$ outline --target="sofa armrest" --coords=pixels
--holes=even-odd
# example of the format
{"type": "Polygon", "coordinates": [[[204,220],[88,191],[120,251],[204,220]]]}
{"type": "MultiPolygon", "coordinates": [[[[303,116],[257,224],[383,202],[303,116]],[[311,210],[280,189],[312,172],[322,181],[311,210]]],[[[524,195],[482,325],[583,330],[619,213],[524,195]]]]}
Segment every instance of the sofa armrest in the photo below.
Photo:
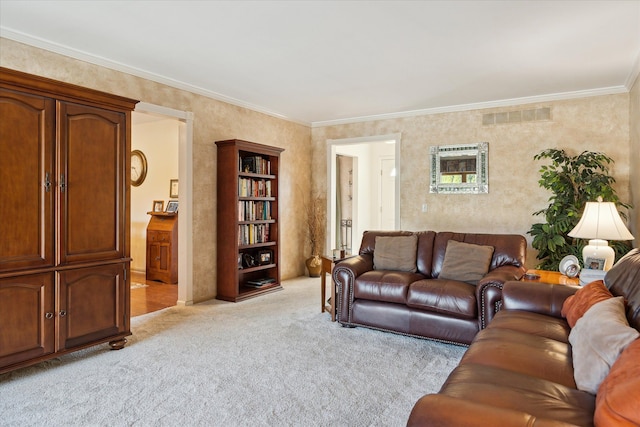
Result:
{"type": "Polygon", "coordinates": [[[580,288],[579,286],[552,284],[536,282],[523,282],[509,281],[504,284],[502,296],[503,296],[503,308],[511,310],[524,310],[561,318],[561,312],[562,306],[566,298],[573,294],[580,288]]]}
{"type": "Polygon", "coordinates": [[[498,426],[505,427],[551,427],[570,426],[568,424],[548,419],[541,419],[531,414],[511,409],[507,409],[473,402],[441,394],[431,394],[422,397],[415,405],[407,422],[407,427],[422,427],[435,426],[444,427],[448,426],[457,427],[461,426],[472,427],[498,426]]]}
{"type": "Polygon", "coordinates": [[[480,280],[476,286],[476,299],[478,306],[478,311],[480,315],[480,328],[484,329],[493,318],[495,314],[500,308],[502,297],[502,290],[504,283],[508,281],[519,280],[523,275],[525,271],[524,267],[519,267],[511,265],[505,265],[490,271],[480,280]]]}
{"type": "Polygon", "coordinates": [[[353,289],[356,278],[365,272],[373,270],[373,254],[365,254],[349,258],[338,263],[333,270],[332,277],[336,285],[336,306],[337,320],[342,323],[351,321],[349,316],[353,300],[353,289]]]}

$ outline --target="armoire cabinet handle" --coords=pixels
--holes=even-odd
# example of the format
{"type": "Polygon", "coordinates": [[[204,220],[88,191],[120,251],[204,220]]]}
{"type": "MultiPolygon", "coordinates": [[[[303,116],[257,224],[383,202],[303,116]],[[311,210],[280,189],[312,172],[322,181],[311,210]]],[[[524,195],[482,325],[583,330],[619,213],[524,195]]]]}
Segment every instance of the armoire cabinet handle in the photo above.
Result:
{"type": "Polygon", "coordinates": [[[45,174],[45,181],[44,185],[46,193],[50,192],[51,188],[51,183],[50,174],[51,173],[47,172],[45,174]]]}
{"type": "Polygon", "coordinates": [[[60,317],[64,317],[67,313],[65,310],[61,310],[59,313],[60,317]]]}
{"type": "Polygon", "coordinates": [[[54,315],[52,312],[48,312],[45,314],[45,318],[47,319],[51,319],[55,316],[54,315]]]}

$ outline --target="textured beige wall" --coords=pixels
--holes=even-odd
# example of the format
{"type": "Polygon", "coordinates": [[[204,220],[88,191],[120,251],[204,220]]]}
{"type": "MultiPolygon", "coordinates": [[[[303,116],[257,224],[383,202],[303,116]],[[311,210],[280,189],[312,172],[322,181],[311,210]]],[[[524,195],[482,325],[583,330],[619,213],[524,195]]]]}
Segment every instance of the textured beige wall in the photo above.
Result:
{"type": "Polygon", "coordinates": [[[310,131],[308,127],[280,119],[123,73],[6,39],[0,38],[0,65],[5,67],[139,100],[148,103],[183,111],[194,112],[193,146],[193,296],[195,302],[213,298],[216,292],[216,147],[214,141],[237,138],[285,148],[281,158],[280,218],[282,243],[281,248],[282,261],[281,274],[284,279],[305,274],[304,222],[300,214],[303,210],[303,198],[309,191],[311,182],[310,131]]]}
{"type": "Polygon", "coordinates": [[[630,97],[630,184],[631,198],[634,208],[631,212],[630,219],[631,226],[630,231],[635,236],[634,247],[640,247],[640,76],[638,76],[631,90],[630,97]]]}
{"type": "MultiPolygon", "coordinates": [[[[545,207],[550,194],[538,186],[540,162],[534,161],[532,156],[547,148],[561,148],[572,154],[587,150],[604,152],[616,161],[611,173],[617,179],[616,188],[622,200],[630,202],[629,175],[629,94],[621,94],[500,108],[429,115],[312,128],[313,162],[319,165],[326,164],[326,140],[401,133],[401,228],[409,230],[424,230],[474,232],[515,233],[525,235],[530,243],[530,236],[526,234],[533,223],[543,221],[542,217],[534,217],[532,213],[545,207]],[[429,146],[478,142],[489,142],[489,194],[477,195],[445,195],[429,193],[429,146]],[[551,106],[552,120],[494,125],[482,125],[482,114],[551,106]],[[420,206],[427,202],[428,212],[422,214],[420,206]]],[[[326,170],[320,168],[313,176],[315,188],[326,188],[326,170]]],[[[531,267],[536,264],[535,251],[529,246],[527,264],[531,267]]]]}
{"type": "MultiPolygon", "coordinates": [[[[620,197],[640,208],[640,189],[631,197],[630,181],[638,186],[640,170],[640,85],[637,81],[631,93],[511,107],[420,116],[313,128],[310,133],[309,128],[164,85],[5,39],[0,39],[0,62],[2,66],[138,99],[148,103],[194,113],[194,148],[193,165],[194,187],[194,254],[193,267],[195,300],[200,301],[215,296],[215,223],[216,193],[215,184],[216,140],[238,138],[283,147],[281,193],[282,277],[287,278],[304,274],[305,244],[304,240],[303,201],[311,189],[326,189],[326,140],[401,133],[401,228],[414,230],[425,229],[473,232],[493,232],[526,234],[532,223],[542,220],[531,213],[546,206],[549,194],[537,185],[540,163],[533,160],[533,155],[547,148],[562,148],[574,154],[584,150],[603,151],[617,161],[612,169],[620,197]],[[428,146],[456,143],[489,141],[490,193],[485,195],[435,195],[428,192],[428,146]],[[552,121],[482,126],[482,114],[532,108],[552,107],[552,121]],[[429,205],[428,213],[420,213],[423,202],[429,205]]],[[[637,209],[632,212],[636,237],[640,229],[637,209]]],[[[535,265],[535,252],[529,247],[528,266],[535,265]]]]}

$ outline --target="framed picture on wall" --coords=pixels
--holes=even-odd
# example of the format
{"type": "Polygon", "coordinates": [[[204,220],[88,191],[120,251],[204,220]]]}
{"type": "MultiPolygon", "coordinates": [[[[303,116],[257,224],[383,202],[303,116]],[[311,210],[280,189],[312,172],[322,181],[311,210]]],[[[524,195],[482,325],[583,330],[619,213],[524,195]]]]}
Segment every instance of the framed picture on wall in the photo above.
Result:
{"type": "Polygon", "coordinates": [[[154,200],[153,203],[153,212],[163,212],[164,208],[164,201],[162,200],[154,200]]]}
{"type": "Polygon", "coordinates": [[[170,198],[174,198],[174,199],[179,197],[179,194],[178,179],[171,179],[170,182],[170,198]]]}
{"type": "Polygon", "coordinates": [[[167,203],[166,212],[169,213],[177,213],[178,211],[178,201],[176,200],[171,200],[167,203]]]}

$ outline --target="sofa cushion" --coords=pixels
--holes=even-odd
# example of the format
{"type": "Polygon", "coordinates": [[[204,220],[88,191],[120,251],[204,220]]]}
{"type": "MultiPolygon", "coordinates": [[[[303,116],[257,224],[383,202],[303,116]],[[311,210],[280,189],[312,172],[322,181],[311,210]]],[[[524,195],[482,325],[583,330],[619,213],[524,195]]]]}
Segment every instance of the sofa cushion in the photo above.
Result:
{"type": "Polygon", "coordinates": [[[453,240],[450,240],[447,245],[444,261],[438,278],[456,280],[469,283],[474,285],[483,277],[487,274],[491,263],[494,247],[490,246],[470,244],[453,240]]]}
{"type": "Polygon", "coordinates": [[[570,328],[565,320],[560,318],[534,312],[517,310],[500,310],[490,323],[492,329],[506,329],[543,337],[568,344],[568,337],[570,332],[570,328]]]}
{"type": "Polygon", "coordinates": [[[395,303],[406,304],[409,285],[414,282],[425,278],[421,274],[415,273],[399,271],[377,270],[372,270],[364,273],[355,279],[353,291],[353,296],[357,299],[362,299],[395,303]]]}
{"type": "Polygon", "coordinates": [[[491,366],[546,380],[569,387],[575,388],[575,382],[573,372],[571,346],[567,343],[523,332],[492,327],[490,322],[489,327],[479,332],[462,359],[461,364],[473,363],[487,366],[491,366]]]}
{"type": "Polygon", "coordinates": [[[635,339],[620,355],[611,368],[609,373],[600,386],[596,398],[596,404],[594,421],[596,426],[636,426],[640,425],[640,387],[640,343],[640,339],[635,339]]]}
{"type": "Polygon", "coordinates": [[[625,295],[627,313],[627,318],[631,326],[640,331],[640,286],[633,286],[640,282],[640,249],[636,248],[631,250],[614,265],[607,273],[604,279],[605,284],[610,290],[613,295],[625,295]]]}
{"type": "Polygon", "coordinates": [[[374,270],[388,270],[417,272],[416,259],[418,235],[410,235],[408,236],[377,236],[375,239],[375,250],[373,256],[374,270]]]}
{"type": "Polygon", "coordinates": [[[629,326],[625,314],[623,297],[616,297],[604,300],[592,306],[576,323],[569,336],[569,340],[572,346],[573,356],[574,376],[577,387],[581,390],[596,394],[597,390],[621,352],[632,342],[640,336],[639,332],[629,326]]]}
{"type": "MultiPolygon", "coordinates": [[[[478,403],[490,408],[495,407],[514,410],[533,415],[537,420],[551,419],[568,423],[562,425],[587,426],[592,424],[595,401],[594,397],[571,387],[560,384],[554,381],[520,373],[497,366],[489,366],[470,363],[463,363],[453,370],[440,391],[448,396],[457,398],[461,401],[478,403]]],[[[490,421],[485,420],[484,426],[497,425],[501,426],[512,425],[524,426],[529,425],[540,425],[536,423],[528,424],[525,420],[511,424],[504,424],[495,419],[490,421]]],[[[529,359],[522,359],[521,364],[529,363],[529,359]]]]}
{"type": "Polygon", "coordinates": [[[574,327],[578,319],[580,319],[588,309],[597,303],[613,297],[610,291],[605,286],[602,280],[598,280],[590,283],[581,288],[573,295],[568,297],[563,304],[561,313],[567,320],[568,324],[572,327],[574,327]]]}
{"type": "Polygon", "coordinates": [[[475,294],[475,287],[467,283],[452,280],[438,279],[426,279],[415,282],[410,285],[407,297],[407,306],[440,313],[444,313],[459,317],[472,318],[477,317],[477,306],[475,294]]]}

